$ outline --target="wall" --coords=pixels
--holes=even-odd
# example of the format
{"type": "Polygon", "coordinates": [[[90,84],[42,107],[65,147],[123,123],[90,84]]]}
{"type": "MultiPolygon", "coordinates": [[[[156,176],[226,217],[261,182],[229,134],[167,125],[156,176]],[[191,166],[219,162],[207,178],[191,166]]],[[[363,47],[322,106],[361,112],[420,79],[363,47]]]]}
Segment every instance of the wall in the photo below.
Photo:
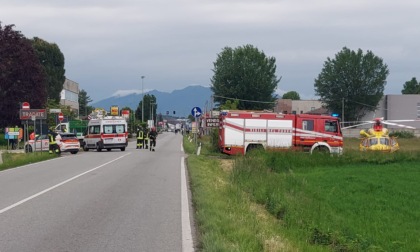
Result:
{"type": "Polygon", "coordinates": [[[70,106],[73,111],[78,115],[79,105],[78,101],[79,89],[79,84],[71,80],[67,79],[66,79],[63,85],[63,89],[61,93],[61,97],[60,104],[67,106],[70,106]]]}

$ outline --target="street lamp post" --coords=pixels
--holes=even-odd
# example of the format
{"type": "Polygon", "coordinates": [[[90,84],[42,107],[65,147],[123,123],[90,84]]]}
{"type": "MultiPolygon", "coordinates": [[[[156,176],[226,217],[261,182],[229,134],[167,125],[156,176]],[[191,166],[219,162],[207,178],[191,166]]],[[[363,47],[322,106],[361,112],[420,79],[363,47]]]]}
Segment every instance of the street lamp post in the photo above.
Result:
{"type": "Polygon", "coordinates": [[[142,122],[144,122],[144,94],[143,90],[144,90],[143,80],[145,77],[146,76],[141,76],[142,82],[142,122]]]}
{"type": "Polygon", "coordinates": [[[153,122],[153,126],[154,124],[154,119],[153,114],[154,110],[153,109],[154,105],[155,105],[157,104],[152,102],[150,103],[151,115],[151,119],[153,122]]]}

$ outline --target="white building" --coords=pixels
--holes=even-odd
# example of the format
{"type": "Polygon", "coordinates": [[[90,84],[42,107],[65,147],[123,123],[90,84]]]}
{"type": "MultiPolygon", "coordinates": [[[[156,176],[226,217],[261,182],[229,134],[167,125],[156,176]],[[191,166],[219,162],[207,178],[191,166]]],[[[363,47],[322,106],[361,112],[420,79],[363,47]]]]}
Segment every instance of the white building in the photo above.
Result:
{"type": "Polygon", "coordinates": [[[281,99],[277,99],[277,104],[274,109],[274,112],[288,114],[306,114],[319,109],[322,108],[322,102],[318,100],[301,100],[281,99]]]}
{"type": "Polygon", "coordinates": [[[63,89],[61,92],[61,97],[60,104],[66,106],[70,106],[71,110],[75,112],[76,115],[79,115],[79,107],[78,98],[80,90],[79,89],[79,84],[71,80],[67,79],[66,79],[63,85],[63,89]]]}
{"type": "MultiPolygon", "coordinates": [[[[371,120],[375,118],[379,118],[383,117],[385,121],[386,120],[412,120],[414,121],[400,122],[398,123],[410,126],[420,129],[420,95],[415,94],[401,95],[385,95],[379,102],[377,110],[373,112],[371,112],[364,116],[362,120],[365,121],[371,120]]],[[[388,125],[387,128],[399,128],[398,126],[388,125]]]]}

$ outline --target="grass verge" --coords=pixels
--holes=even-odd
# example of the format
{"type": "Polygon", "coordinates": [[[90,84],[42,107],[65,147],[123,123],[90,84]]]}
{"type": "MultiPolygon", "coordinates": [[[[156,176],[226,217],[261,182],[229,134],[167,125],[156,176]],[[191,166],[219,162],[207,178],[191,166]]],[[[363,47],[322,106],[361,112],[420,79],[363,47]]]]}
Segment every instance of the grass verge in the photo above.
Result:
{"type": "Polygon", "coordinates": [[[57,157],[56,155],[50,155],[47,153],[41,153],[35,152],[37,153],[3,153],[2,156],[3,163],[1,164],[0,165],[0,171],[24,165],[38,162],[50,159],[57,157]]]}
{"type": "Polygon", "coordinates": [[[220,159],[216,154],[208,150],[206,143],[204,143],[202,153],[208,153],[212,156],[206,155],[195,156],[195,151],[194,142],[184,141],[184,149],[189,154],[188,159],[188,167],[190,178],[190,184],[192,192],[199,239],[198,251],[203,251],[275,251],[298,251],[293,242],[291,242],[282,236],[282,226],[279,220],[268,213],[264,207],[252,201],[250,197],[239,187],[230,181],[230,175],[232,171],[232,165],[235,161],[232,159],[220,159]]]}
{"type": "Polygon", "coordinates": [[[418,139],[406,142],[400,141],[406,148],[394,154],[358,152],[357,148],[358,140],[350,140],[350,144],[355,145],[354,149],[350,148],[341,156],[310,155],[306,153],[290,152],[281,153],[257,152],[245,157],[234,157],[220,156],[212,152],[208,139],[200,139],[203,149],[201,157],[194,155],[195,147],[188,141],[184,141],[184,148],[189,155],[188,166],[199,234],[199,251],[420,251],[420,200],[420,191],[418,185],[420,177],[420,153],[418,149],[418,139]]]}

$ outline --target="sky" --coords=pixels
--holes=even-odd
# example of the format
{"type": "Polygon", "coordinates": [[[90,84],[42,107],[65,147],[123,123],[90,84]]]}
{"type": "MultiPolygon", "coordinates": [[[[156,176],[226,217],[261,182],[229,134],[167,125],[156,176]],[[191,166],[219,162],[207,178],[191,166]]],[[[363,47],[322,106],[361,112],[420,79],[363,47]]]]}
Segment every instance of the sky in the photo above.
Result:
{"type": "Polygon", "coordinates": [[[78,83],[96,103],[113,95],[122,95],[135,92],[140,93],[155,89],[164,92],[169,92],[193,85],[210,86],[215,62],[219,53],[226,47],[235,48],[250,44],[268,56],[276,58],[277,75],[280,80],[276,92],[280,95],[289,91],[297,91],[303,99],[316,99],[314,81],[322,70],[323,65],[328,58],[332,58],[345,47],[355,51],[361,49],[365,53],[371,51],[387,65],[390,73],[385,88],[385,94],[401,94],[404,83],[414,77],[420,79],[420,14],[420,1],[416,0],[266,0],[57,0],[0,0],[0,21],[3,25],[15,24],[14,28],[28,38],[38,37],[58,45],[65,58],[66,77],[78,83]]]}

